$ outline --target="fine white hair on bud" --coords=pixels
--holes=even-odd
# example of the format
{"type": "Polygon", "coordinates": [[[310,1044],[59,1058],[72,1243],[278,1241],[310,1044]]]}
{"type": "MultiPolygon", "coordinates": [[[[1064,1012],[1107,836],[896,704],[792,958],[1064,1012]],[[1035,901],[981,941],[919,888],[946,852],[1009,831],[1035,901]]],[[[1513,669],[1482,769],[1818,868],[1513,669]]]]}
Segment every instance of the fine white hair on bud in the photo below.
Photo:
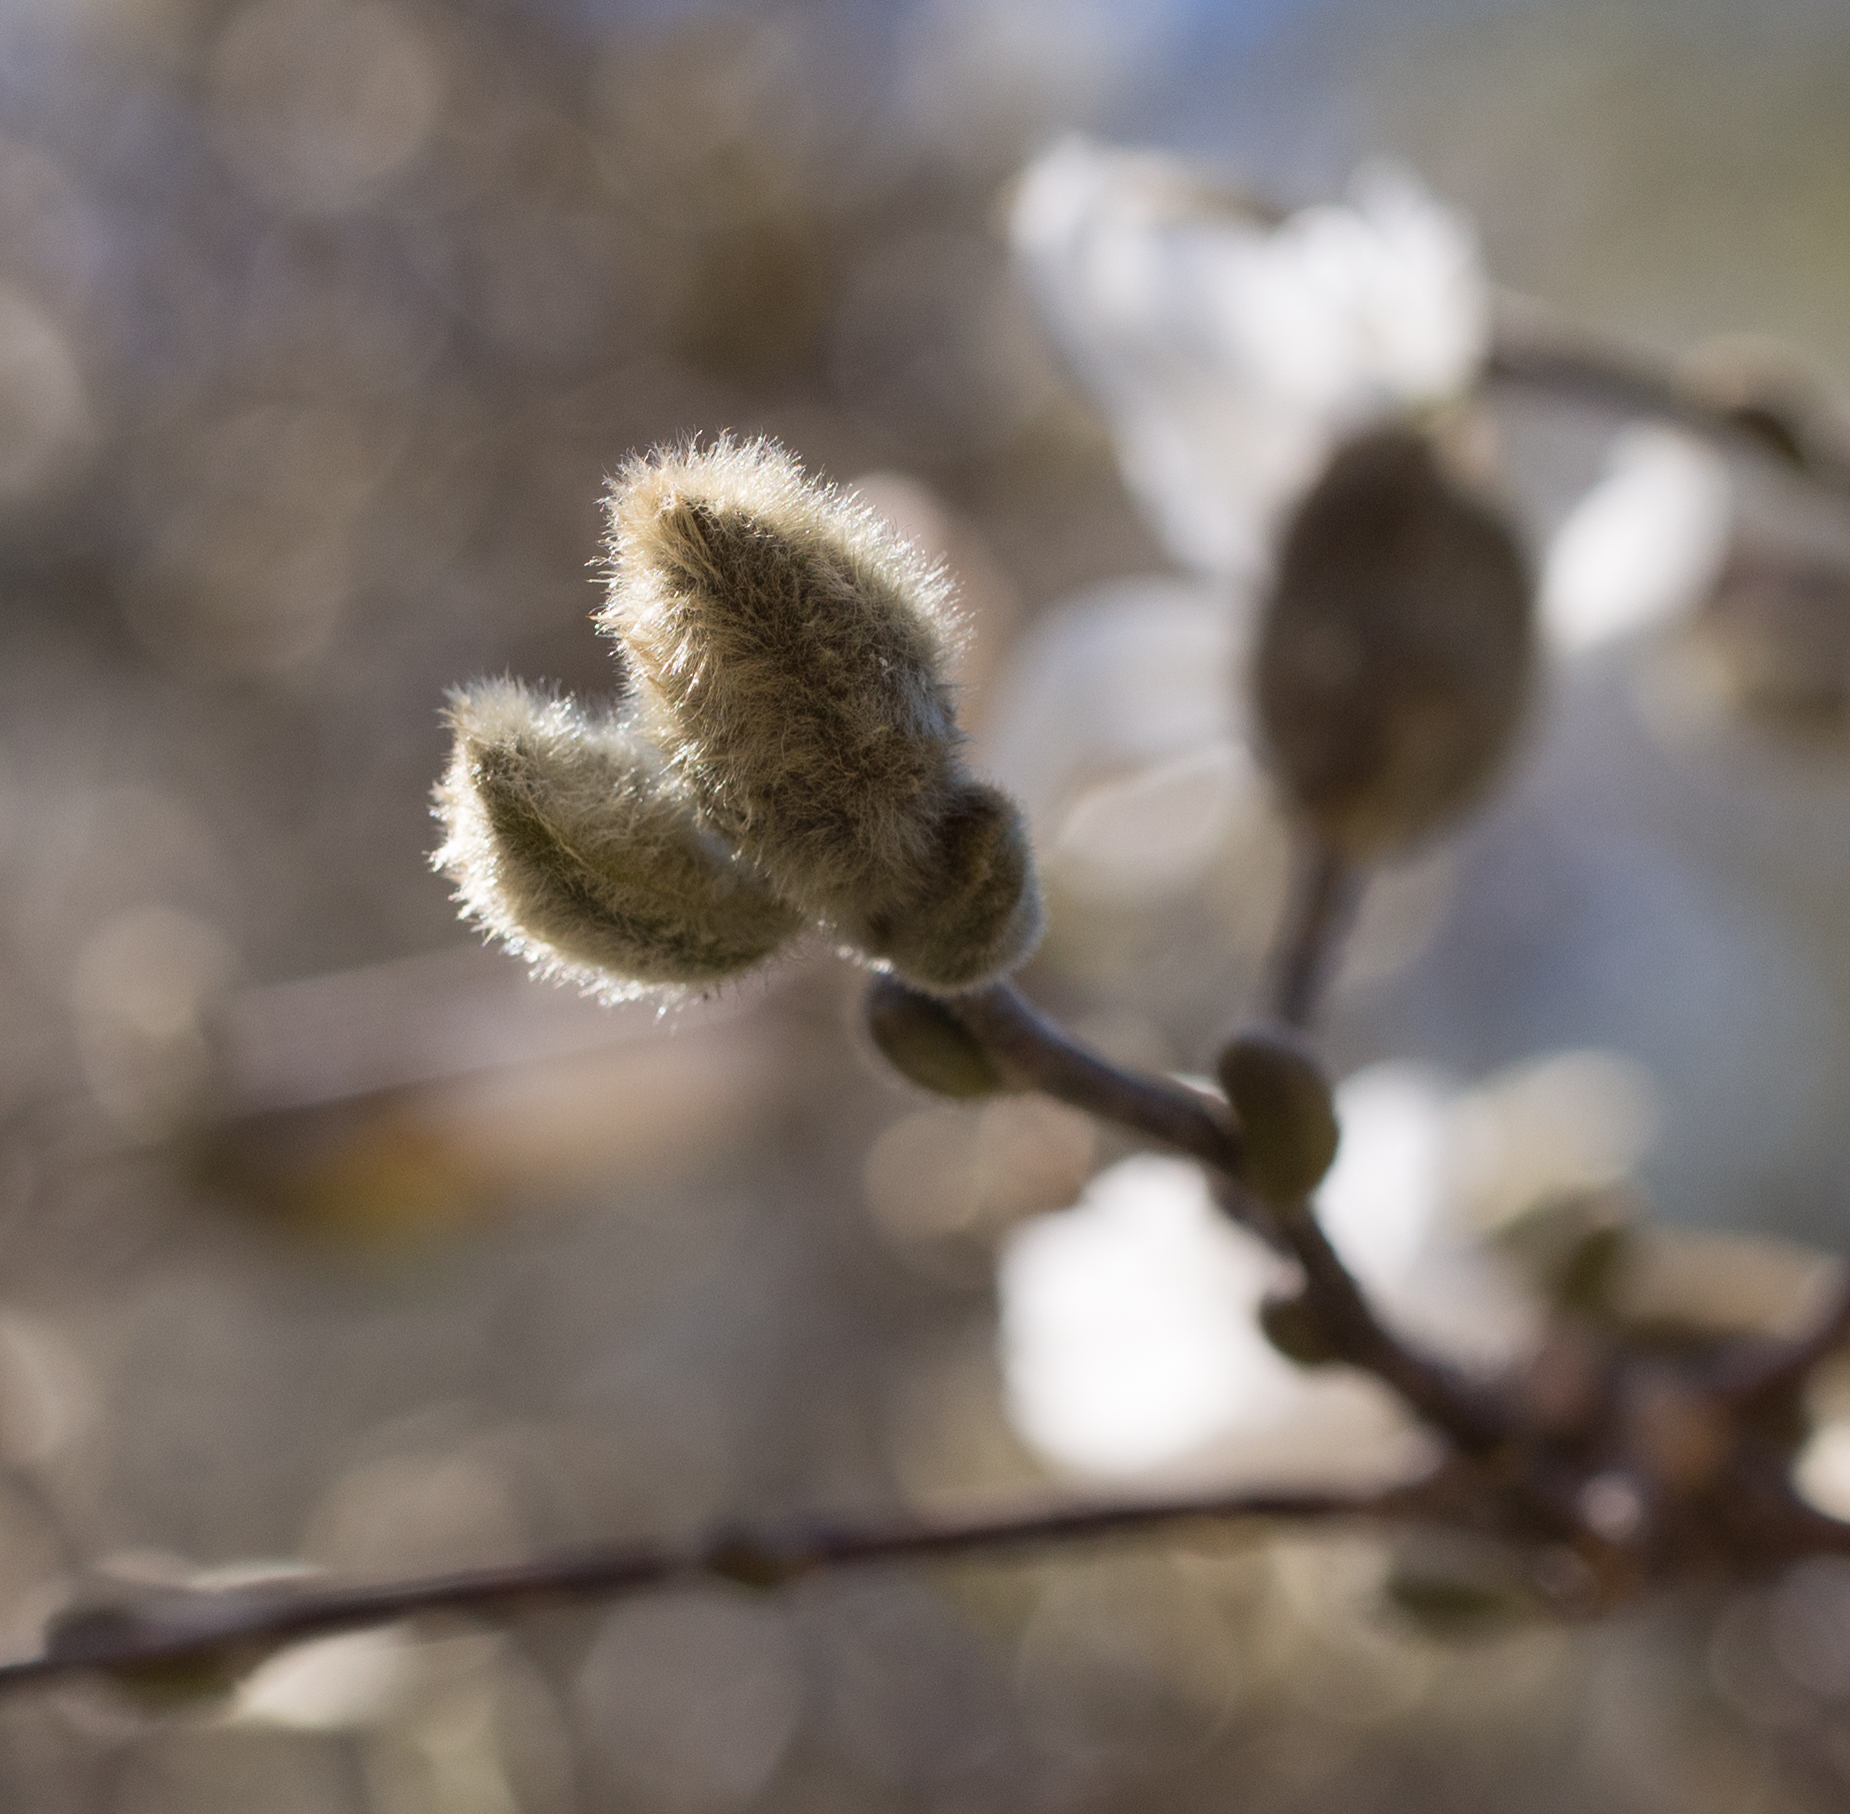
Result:
{"type": "Polygon", "coordinates": [[[1502,514],[1451,476],[1429,436],[1411,429],[1388,427],[1341,446],[1288,528],[1258,647],[1255,680],[1268,762],[1293,808],[1330,846],[1359,861],[1378,857],[1434,828],[1476,798],[1508,750],[1529,696],[1535,651],[1532,588],[1522,550],[1502,514]]]}
{"type": "Polygon", "coordinates": [[[447,834],[432,862],[451,877],[466,915],[544,973],[576,980],[615,1000],[651,989],[696,989],[737,975],[767,958],[802,926],[801,916],[767,887],[722,841],[701,825],[695,805],[627,712],[591,717],[570,700],[549,697],[513,681],[491,681],[455,692],[447,715],[455,737],[452,759],[436,791],[436,812],[447,834]]]}
{"type": "Polygon", "coordinates": [[[633,457],[613,482],[609,502],[610,597],[599,622],[620,643],[651,733],[705,819],[804,913],[927,988],[967,988],[1023,961],[1040,933],[1038,898],[1024,831],[1012,803],[968,779],[945,666],[958,632],[946,575],[853,498],[807,478],[797,462],[773,442],[720,440],[633,457]]]}

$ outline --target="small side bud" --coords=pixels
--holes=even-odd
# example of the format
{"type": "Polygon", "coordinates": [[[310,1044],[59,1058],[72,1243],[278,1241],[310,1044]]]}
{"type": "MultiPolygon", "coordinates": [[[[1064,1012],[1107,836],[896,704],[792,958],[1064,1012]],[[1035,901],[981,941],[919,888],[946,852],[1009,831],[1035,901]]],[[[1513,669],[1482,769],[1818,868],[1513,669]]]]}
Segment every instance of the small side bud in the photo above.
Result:
{"type": "Polygon", "coordinates": [[[1273,1294],[1262,1300],[1258,1313],[1259,1328],[1275,1350],[1301,1367],[1312,1368],[1333,1364],[1341,1358],[1315,1308],[1300,1294],[1273,1294]]]}
{"type": "Polygon", "coordinates": [[[513,682],[497,682],[459,692],[450,706],[455,752],[436,794],[436,810],[448,836],[432,861],[453,879],[466,914],[544,972],[585,982],[613,999],[652,987],[699,987],[736,975],[765,959],[800,928],[801,919],[699,822],[692,804],[634,725],[624,717],[588,718],[572,701],[549,699],[513,682]]]}
{"type": "Polygon", "coordinates": [[[968,988],[1017,967],[1037,945],[1043,928],[1041,901],[1026,831],[1019,809],[1007,795],[982,784],[966,783],[941,823],[939,841],[915,901],[888,915],[875,916],[862,930],[861,942],[869,954],[886,959],[909,978],[929,987],[950,991],[968,988]]]}
{"type": "Polygon", "coordinates": [[[1450,1643],[1481,1641],[1542,1618],[1549,1606],[1518,1559],[1490,1545],[1446,1534],[1436,1534],[1402,1544],[1383,1581],[1383,1597],[1391,1611],[1431,1642],[1450,1643]]]}
{"type": "Polygon", "coordinates": [[[746,1535],[723,1538],[703,1558],[705,1569],[716,1578],[757,1593],[767,1593],[785,1586],[809,1572],[810,1564],[777,1553],[775,1549],[746,1535]]]}
{"type": "Polygon", "coordinates": [[[866,1023],[873,1042],[890,1064],[911,1082],[942,1096],[965,1099],[996,1093],[1005,1087],[1004,1079],[987,1051],[945,1003],[887,975],[876,975],[869,984],[863,1004],[866,1023]]]}
{"type": "Polygon", "coordinates": [[[52,1616],[45,1628],[43,1649],[48,1661],[90,1669],[111,1682],[127,1698],[151,1716],[204,1708],[229,1700],[252,1671],[279,1646],[276,1640],[225,1635],[246,1609],[270,1604],[276,1596],[272,1589],[254,1588],[237,1591],[145,1590],[128,1599],[103,1591],[84,1597],[52,1616]],[[149,1656],[147,1649],[173,1645],[174,1655],[149,1656]]]}
{"type": "Polygon", "coordinates": [[[621,645],[655,738],[707,821],[754,864],[783,899],[929,986],[968,987],[1022,961],[1039,926],[1032,871],[1018,826],[965,776],[946,665],[957,634],[946,575],[857,501],[812,480],[775,444],[722,442],[658,452],[626,464],[609,496],[611,596],[599,622],[621,645]]]}
{"type": "Polygon", "coordinates": [[[1528,696],[1533,659],[1532,587],[1521,549],[1503,516],[1447,474],[1428,436],[1396,427],[1365,435],[1341,448],[1288,527],[1257,656],[1258,703],[1268,760],[1290,804],[1326,842],[1353,860],[1374,858],[1421,836],[1457,812],[1482,791],[1511,744],[1528,696]]]}
{"type": "Polygon", "coordinates": [[[1245,1029],[1228,1044],[1219,1061],[1219,1076],[1239,1124],[1243,1153],[1242,1178],[1264,1201],[1281,1206],[1300,1202],[1320,1183],[1334,1159],[1340,1139],[1330,1083],[1306,1041],[1289,1028],[1269,1024],[1245,1029]]]}

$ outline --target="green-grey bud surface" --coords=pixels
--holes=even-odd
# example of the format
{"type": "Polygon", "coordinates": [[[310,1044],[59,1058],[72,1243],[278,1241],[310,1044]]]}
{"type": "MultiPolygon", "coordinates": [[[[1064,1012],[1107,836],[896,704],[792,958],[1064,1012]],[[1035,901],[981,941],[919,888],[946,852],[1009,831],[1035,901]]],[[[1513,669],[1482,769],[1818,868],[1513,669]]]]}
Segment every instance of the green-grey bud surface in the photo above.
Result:
{"type": "Polygon", "coordinates": [[[1524,554],[1503,514],[1449,473],[1427,434],[1392,427],[1362,436],[1341,447],[1288,526],[1262,629],[1254,675],[1265,755],[1292,809],[1334,848],[1352,859],[1371,859],[1406,844],[1453,816],[1483,791],[1511,744],[1528,699],[1534,662],[1533,589],[1524,554]]]}
{"type": "Polygon", "coordinates": [[[1300,1202],[1321,1182],[1334,1159],[1340,1138],[1330,1083],[1307,1040],[1287,1026],[1264,1024],[1243,1029],[1225,1048],[1218,1063],[1219,1077],[1238,1122],[1242,1145],[1242,1179],[1259,1197],[1276,1206],[1300,1202]]]}
{"type": "Polygon", "coordinates": [[[694,804],[628,715],[589,716],[570,700],[553,699],[507,680],[461,689],[451,701],[454,754],[436,793],[436,811],[448,835],[432,861],[452,878],[465,914],[545,974],[562,974],[614,999],[650,988],[699,988],[738,975],[769,957],[802,926],[802,918],[700,821],[694,804]]]}
{"type": "Polygon", "coordinates": [[[942,1096],[965,1099],[996,1093],[1006,1087],[1003,1077],[987,1051],[945,1002],[910,987],[891,975],[877,975],[870,981],[864,1000],[864,1016],[873,1043],[894,1069],[913,1083],[942,1096]]]}

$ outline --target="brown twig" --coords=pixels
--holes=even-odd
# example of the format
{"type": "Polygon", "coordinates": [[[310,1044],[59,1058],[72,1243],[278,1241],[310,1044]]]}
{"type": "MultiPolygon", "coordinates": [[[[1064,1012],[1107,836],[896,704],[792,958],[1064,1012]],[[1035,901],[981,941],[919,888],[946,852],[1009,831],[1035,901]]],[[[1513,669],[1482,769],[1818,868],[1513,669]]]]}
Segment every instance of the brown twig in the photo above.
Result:
{"type": "Polygon", "coordinates": [[[1310,1205],[1306,1202],[1275,1218],[1282,1244],[1303,1269],[1306,1295],[1337,1357],[1385,1382],[1425,1421],[1467,1455],[1481,1454],[1498,1445],[1509,1435],[1509,1417],[1494,1395],[1476,1386],[1448,1364],[1405,1343],[1381,1322],[1357,1281],[1340,1258],[1310,1205]]]}
{"type": "MultiPolygon", "coordinates": [[[[1501,1439],[1507,1427],[1491,1401],[1448,1365],[1406,1344],[1382,1324],[1307,1206],[1277,1216],[1250,1199],[1240,1185],[1241,1153],[1237,1134],[1220,1103],[1180,1084],[1125,1072],[1083,1047],[1038,1010],[1010,983],[951,999],[958,1016],[1012,1078],[1201,1160],[1217,1178],[1217,1198],[1230,1214],[1299,1262],[1308,1294],[1342,1360],[1380,1378],[1463,1453],[1480,1453],[1501,1439]]],[[[1286,948],[1303,951],[1307,976],[1323,978],[1349,916],[1330,909],[1337,894],[1353,899],[1360,885],[1345,865],[1341,876],[1301,895],[1286,948]]],[[[1315,986],[1303,994],[1305,1007],[1315,1010],[1315,986]]]]}
{"type": "Polygon", "coordinates": [[[1371,1493],[1266,1492],[1141,1503],[1046,1508],[939,1521],[904,1518],[855,1524],[799,1520],[722,1530],[695,1544],[619,1546],[518,1564],[373,1584],[319,1587],[284,1581],[222,1591],[159,1589],[56,1621],[45,1654],[0,1665],[0,1690],[89,1670],[121,1672],[267,1651],[287,1642],[382,1625],[436,1611],[504,1615],[548,1604],[606,1600],[642,1590],[708,1579],[768,1589],[818,1571],[843,1567],[1009,1553],[1055,1544],[1155,1533],[1167,1527],[1271,1520],[1396,1522],[1449,1514],[1456,1503],[1456,1487],[1441,1475],[1371,1493]]]}
{"type": "Polygon", "coordinates": [[[1012,983],[1005,981],[948,1000],[948,1004],[1015,1084],[1037,1090],[1188,1155],[1221,1172],[1237,1175],[1240,1163],[1239,1139],[1226,1109],[1218,1100],[1178,1082],[1124,1071],[1087,1049],[1031,1004],[1012,983]]]}

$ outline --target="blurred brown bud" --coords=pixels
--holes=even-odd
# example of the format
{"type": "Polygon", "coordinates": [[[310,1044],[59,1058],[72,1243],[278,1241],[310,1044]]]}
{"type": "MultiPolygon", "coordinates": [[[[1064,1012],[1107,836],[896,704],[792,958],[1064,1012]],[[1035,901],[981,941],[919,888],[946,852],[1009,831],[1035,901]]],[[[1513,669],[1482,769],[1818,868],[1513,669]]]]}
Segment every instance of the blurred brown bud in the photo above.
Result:
{"type": "Polygon", "coordinates": [[[1427,435],[1398,426],[1361,436],[1342,447],[1289,524],[1258,651],[1255,686],[1268,760],[1292,807],[1329,843],[1350,858],[1374,858],[1405,844],[1452,816],[1481,792],[1508,748],[1528,697],[1533,661],[1533,587],[1515,535],[1500,513],[1449,474],[1427,435]]]}
{"type": "Polygon", "coordinates": [[[1615,1317],[1614,1295],[1639,1256],[1636,1225],[1649,1211],[1633,1191],[1621,1186],[1547,1195],[1495,1229],[1493,1238],[1500,1253],[1555,1310],[1605,1325],[1615,1317]]]}
{"type": "Polygon", "coordinates": [[[1274,1023],[1246,1028],[1227,1045],[1219,1060],[1219,1076],[1239,1124],[1243,1153],[1242,1180],[1265,1201],[1281,1205],[1302,1201],[1323,1178],[1335,1157],[1340,1138],[1330,1083],[1307,1040],[1291,1029],[1274,1023]]]}
{"type": "Polygon", "coordinates": [[[1274,1349],[1300,1366],[1310,1368],[1332,1364],[1341,1358],[1316,1310],[1302,1294],[1281,1294],[1268,1295],[1259,1306],[1258,1321],[1261,1330],[1274,1349]]]}
{"type": "Polygon", "coordinates": [[[918,991],[890,975],[876,975],[869,984],[864,1000],[864,1012],[871,1039],[888,1062],[910,1081],[939,1095],[963,1099],[995,1093],[1005,1088],[1003,1077],[988,1053],[945,1003],[918,991]]]}
{"type": "Polygon", "coordinates": [[[1399,1543],[1382,1586],[1387,1606],[1427,1638],[1442,1643],[1481,1640],[1540,1617],[1546,1611],[1541,1594],[1516,1555],[1502,1547],[1452,1533],[1421,1532],[1399,1543]]]}

